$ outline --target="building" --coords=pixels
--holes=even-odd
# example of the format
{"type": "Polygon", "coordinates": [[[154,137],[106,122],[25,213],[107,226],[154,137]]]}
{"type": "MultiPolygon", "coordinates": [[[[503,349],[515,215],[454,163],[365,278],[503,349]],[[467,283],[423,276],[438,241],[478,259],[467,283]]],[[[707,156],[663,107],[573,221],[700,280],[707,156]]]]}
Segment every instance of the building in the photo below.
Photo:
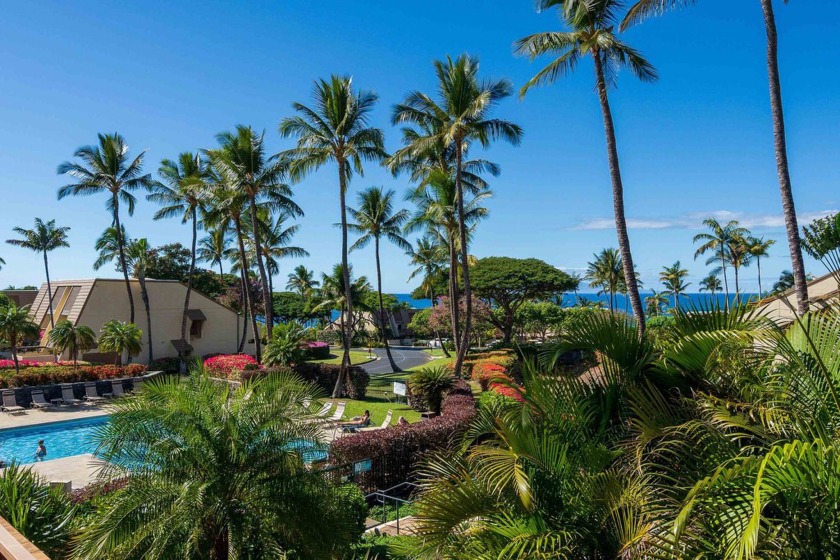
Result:
{"type": "MultiPolygon", "coordinates": [[[[181,331],[186,285],[176,280],[150,280],[145,281],[149,297],[154,358],[177,357],[180,351],[189,356],[201,356],[212,353],[236,353],[244,328],[246,333],[244,352],[253,354],[255,350],[252,330],[235,311],[194,290],[191,293],[188,315],[186,341],[181,339],[181,331]]],[[[53,314],[56,322],[66,319],[77,325],[89,326],[97,334],[106,322],[113,320],[129,321],[130,311],[124,279],[57,280],[52,282],[53,314]]],[[[40,346],[48,346],[50,319],[46,284],[43,283],[30,309],[32,320],[41,327],[40,346]]],[[[148,362],[148,346],[147,319],[138,280],[132,279],[131,284],[135,308],[135,323],[143,332],[143,349],[133,360],[142,363],[148,362]]],[[[79,358],[93,362],[113,362],[117,356],[102,354],[95,348],[79,358]]],[[[60,359],[70,359],[66,354],[60,359]]]]}
{"type": "Polygon", "coordinates": [[[21,307],[33,304],[38,293],[38,290],[34,289],[10,289],[0,291],[4,295],[8,297],[16,306],[21,307]]]}
{"type": "MultiPolygon", "coordinates": [[[[796,316],[797,298],[794,289],[791,288],[780,294],[761,300],[757,306],[757,310],[761,315],[766,316],[781,324],[793,322],[796,316]]],[[[830,273],[811,281],[807,283],[810,307],[812,311],[823,309],[829,303],[837,303],[840,299],[840,290],[838,284],[840,274],[830,273]]]]}

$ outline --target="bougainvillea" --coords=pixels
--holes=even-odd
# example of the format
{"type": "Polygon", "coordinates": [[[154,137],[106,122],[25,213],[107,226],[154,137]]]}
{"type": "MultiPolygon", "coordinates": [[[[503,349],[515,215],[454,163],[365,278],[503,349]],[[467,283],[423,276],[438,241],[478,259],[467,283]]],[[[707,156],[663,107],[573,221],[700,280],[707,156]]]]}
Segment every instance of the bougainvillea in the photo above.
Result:
{"type": "MultiPolygon", "coordinates": [[[[56,362],[50,361],[44,362],[29,360],[19,359],[19,363],[20,367],[43,367],[56,366],[73,365],[73,361],[60,361],[56,362]]],[[[7,369],[14,368],[15,366],[14,360],[8,359],[0,359],[0,369],[7,369]]],[[[87,362],[79,362],[79,364],[84,364],[87,362]]]]}
{"type": "Polygon", "coordinates": [[[232,376],[237,377],[244,371],[256,369],[260,368],[259,364],[253,356],[245,354],[220,354],[204,360],[204,368],[212,375],[221,376],[227,378],[232,376]]]}
{"type": "Polygon", "coordinates": [[[307,342],[303,345],[308,355],[312,359],[325,359],[329,358],[330,352],[330,345],[328,342],[316,341],[310,341],[312,342],[307,342]]]}

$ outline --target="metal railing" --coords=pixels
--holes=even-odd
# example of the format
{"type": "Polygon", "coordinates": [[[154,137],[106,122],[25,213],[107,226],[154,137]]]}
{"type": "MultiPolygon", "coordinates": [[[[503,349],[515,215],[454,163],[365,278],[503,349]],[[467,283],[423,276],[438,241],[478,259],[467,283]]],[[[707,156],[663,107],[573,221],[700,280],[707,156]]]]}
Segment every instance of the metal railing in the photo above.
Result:
{"type": "Polygon", "coordinates": [[[417,487],[416,483],[404,482],[385,490],[376,491],[366,495],[365,497],[368,501],[382,506],[382,519],[368,518],[379,522],[369,526],[366,525],[366,530],[371,530],[391,522],[395,523],[394,527],[398,536],[400,533],[400,521],[402,517],[400,514],[400,508],[413,504],[412,493],[417,487]],[[395,513],[395,520],[389,520],[388,504],[393,504],[393,509],[395,513]],[[402,499],[397,494],[407,497],[402,499]]]}

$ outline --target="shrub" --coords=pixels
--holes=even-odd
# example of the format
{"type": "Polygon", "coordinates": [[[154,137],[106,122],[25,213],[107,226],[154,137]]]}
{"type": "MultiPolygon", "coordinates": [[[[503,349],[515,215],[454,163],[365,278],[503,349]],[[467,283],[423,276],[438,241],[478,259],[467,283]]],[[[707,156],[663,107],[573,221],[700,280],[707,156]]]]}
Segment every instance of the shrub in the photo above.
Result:
{"type": "Polygon", "coordinates": [[[180,366],[181,360],[177,357],[165,357],[156,359],[149,364],[148,369],[150,371],[161,371],[168,374],[176,374],[180,372],[180,366]]]}
{"type": "Polygon", "coordinates": [[[265,365],[288,365],[298,363],[304,361],[306,354],[302,346],[304,342],[305,331],[302,325],[296,321],[292,321],[284,324],[279,324],[274,327],[272,340],[266,346],[263,355],[262,360],[265,365]]]}
{"type": "Polygon", "coordinates": [[[208,358],[204,360],[204,367],[210,374],[227,378],[238,377],[246,370],[246,366],[253,365],[259,367],[258,363],[254,357],[246,354],[222,354],[208,358]]]}
{"type": "Polygon", "coordinates": [[[524,402],[524,398],[522,394],[523,389],[515,385],[512,379],[508,377],[507,379],[501,379],[497,382],[492,382],[489,387],[491,392],[494,392],[505,397],[513,399],[520,402],[524,402]]]}
{"type": "Polygon", "coordinates": [[[336,345],[341,344],[341,333],[336,330],[322,330],[317,333],[316,337],[318,341],[325,342],[332,345],[336,345]]]}
{"type": "Polygon", "coordinates": [[[356,482],[365,491],[388,488],[409,480],[418,464],[427,453],[450,448],[457,443],[474,418],[476,409],[469,387],[463,380],[458,380],[444,398],[441,407],[442,415],[431,419],[403,426],[396,425],[382,430],[362,432],[337,439],[330,446],[330,460],[332,464],[339,465],[355,461],[372,460],[371,470],[356,477],[356,482]]]}
{"type": "Polygon", "coordinates": [[[477,363],[472,370],[471,379],[479,383],[483,391],[486,391],[493,380],[501,376],[507,377],[507,369],[504,367],[495,363],[486,362],[488,363],[477,363]]]}
{"type": "Polygon", "coordinates": [[[413,373],[408,380],[408,384],[413,398],[412,407],[428,405],[428,409],[439,415],[441,411],[441,405],[443,396],[446,391],[453,387],[455,380],[451,372],[448,368],[439,366],[421,369],[413,373]]]}
{"type": "MultiPolygon", "coordinates": [[[[255,372],[249,372],[241,376],[243,380],[251,378],[256,375],[260,376],[275,372],[293,372],[306,381],[316,383],[326,394],[331,394],[341,369],[339,365],[325,364],[302,363],[292,366],[280,366],[268,368],[255,372]]],[[[363,399],[370,379],[369,375],[363,368],[351,365],[348,369],[349,380],[346,380],[341,397],[356,399],[363,399]]]]}
{"type": "Polygon", "coordinates": [[[22,368],[19,374],[11,373],[0,375],[0,387],[16,387],[46,385],[113,379],[124,377],[133,377],[143,374],[147,369],[145,365],[139,364],[130,364],[125,366],[109,365],[81,365],[76,368],[65,365],[55,365],[49,364],[22,368]]]}
{"type": "Polygon", "coordinates": [[[316,341],[304,343],[304,345],[308,358],[317,360],[324,359],[328,359],[330,355],[330,344],[326,342],[316,341]]]}

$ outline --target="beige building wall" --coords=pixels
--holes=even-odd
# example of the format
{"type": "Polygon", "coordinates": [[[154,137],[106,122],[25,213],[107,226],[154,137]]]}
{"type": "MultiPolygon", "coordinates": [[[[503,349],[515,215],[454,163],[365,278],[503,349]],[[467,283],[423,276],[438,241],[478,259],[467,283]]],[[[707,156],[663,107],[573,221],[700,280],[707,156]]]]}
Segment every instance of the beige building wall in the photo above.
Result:
{"type": "MultiPolygon", "coordinates": [[[[758,308],[759,313],[772,319],[781,324],[789,323],[795,321],[798,298],[792,288],[783,293],[759,303],[758,308]]],[[[838,289],[838,282],[834,275],[828,274],[808,283],[808,295],[811,310],[815,311],[823,308],[827,303],[832,301],[836,304],[840,298],[840,293],[838,289]]]]}
{"type": "MultiPolygon", "coordinates": [[[[92,280],[53,282],[55,307],[62,306],[62,298],[58,292],[63,288],[68,300],[56,315],[56,320],[68,318],[78,325],[88,326],[98,334],[103,324],[114,319],[127,322],[131,316],[124,281],[120,279],[98,279],[92,280]],[[73,302],[75,290],[78,295],[73,302]]],[[[187,320],[186,341],[193,346],[193,356],[201,356],[211,353],[236,353],[243,326],[243,318],[232,310],[193,290],[191,296],[189,309],[201,311],[206,318],[201,325],[200,333],[190,334],[192,321],[187,320]]],[[[152,341],[154,358],[177,357],[178,353],[171,341],[181,338],[181,327],[186,286],[178,281],[160,280],[147,280],[152,323],[152,341]]],[[[131,280],[135,309],[135,323],[143,333],[143,350],[131,361],[147,363],[149,338],[147,319],[138,280],[131,280]]],[[[49,321],[42,306],[36,311],[35,321],[45,326],[45,337],[49,321]]],[[[255,350],[252,329],[248,328],[244,352],[253,354],[255,350]]]]}

